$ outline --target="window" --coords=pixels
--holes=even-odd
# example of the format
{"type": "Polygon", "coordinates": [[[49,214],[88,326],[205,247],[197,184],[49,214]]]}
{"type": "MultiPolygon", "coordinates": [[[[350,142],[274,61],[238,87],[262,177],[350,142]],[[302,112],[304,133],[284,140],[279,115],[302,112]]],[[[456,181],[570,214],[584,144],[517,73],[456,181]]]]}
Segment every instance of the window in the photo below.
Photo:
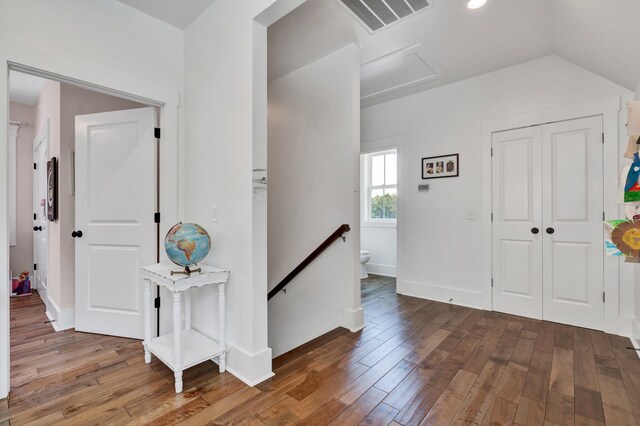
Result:
{"type": "Polygon", "coordinates": [[[363,155],[363,177],[362,181],[364,187],[362,193],[364,197],[363,202],[363,218],[365,222],[376,223],[395,223],[397,216],[397,150],[386,150],[388,151],[378,152],[363,155]]]}

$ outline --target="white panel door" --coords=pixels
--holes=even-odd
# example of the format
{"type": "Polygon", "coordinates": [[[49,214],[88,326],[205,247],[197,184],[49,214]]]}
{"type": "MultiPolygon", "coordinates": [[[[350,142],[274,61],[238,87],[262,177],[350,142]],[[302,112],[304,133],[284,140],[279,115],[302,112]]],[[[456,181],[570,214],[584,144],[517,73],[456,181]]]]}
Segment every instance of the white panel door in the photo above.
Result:
{"type": "Polygon", "coordinates": [[[603,200],[603,170],[602,117],[594,117],[545,125],[543,129],[543,212],[544,240],[543,246],[544,320],[603,330],[604,313],[603,292],[604,273],[603,268],[604,257],[602,224],[603,200]]]}
{"type": "MultiPolygon", "coordinates": [[[[33,161],[35,165],[33,172],[33,210],[34,214],[33,229],[33,244],[35,269],[33,275],[32,286],[38,289],[41,298],[46,302],[48,290],[48,256],[49,252],[48,229],[48,224],[46,208],[47,190],[47,173],[49,124],[47,120],[39,134],[34,141],[33,161]]],[[[14,273],[19,273],[23,271],[14,271],[14,273]]]]}
{"type": "Polygon", "coordinates": [[[153,107],[131,110],[76,116],[76,230],[83,234],[76,237],[76,330],[80,331],[143,339],[143,288],[141,280],[141,267],[156,262],[156,228],[154,220],[156,201],[155,138],[154,140],[155,114],[153,107]]]}
{"type": "Polygon", "coordinates": [[[533,127],[494,134],[493,139],[493,304],[495,311],[504,312],[538,319],[542,318],[542,236],[541,232],[542,214],[541,193],[542,180],[541,175],[541,128],[533,127]]]}

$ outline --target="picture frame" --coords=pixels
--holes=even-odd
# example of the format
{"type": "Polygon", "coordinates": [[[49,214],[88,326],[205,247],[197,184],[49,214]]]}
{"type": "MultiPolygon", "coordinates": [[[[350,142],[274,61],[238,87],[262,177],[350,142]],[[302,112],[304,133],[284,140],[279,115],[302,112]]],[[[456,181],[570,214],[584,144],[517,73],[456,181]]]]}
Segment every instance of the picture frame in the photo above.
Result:
{"type": "Polygon", "coordinates": [[[431,179],[457,177],[459,176],[459,154],[455,154],[445,155],[422,158],[421,164],[422,168],[422,180],[431,179]]]}
{"type": "Polygon", "coordinates": [[[56,157],[52,157],[47,163],[47,192],[46,205],[47,219],[52,222],[58,220],[58,162],[56,157]]]}

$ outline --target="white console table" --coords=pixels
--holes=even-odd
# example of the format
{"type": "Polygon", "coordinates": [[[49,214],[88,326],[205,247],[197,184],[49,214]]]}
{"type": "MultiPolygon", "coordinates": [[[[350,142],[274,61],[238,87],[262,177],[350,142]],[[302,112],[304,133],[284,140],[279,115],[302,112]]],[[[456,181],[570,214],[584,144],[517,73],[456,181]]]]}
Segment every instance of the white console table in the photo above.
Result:
{"type": "Polygon", "coordinates": [[[185,275],[171,275],[171,271],[180,270],[176,265],[169,263],[161,263],[142,268],[142,273],[144,281],[145,337],[144,343],[145,355],[145,363],[151,363],[151,353],[174,371],[176,393],[182,392],[183,387],[182,374],[184,370],[200,363],[218,358],[220,373],[225,371],[226,346],[225,331],[225,286],[229,275],[229,271],[207,266],[200,266],[202,272],[194,273],[189,276],[185,275]],[[191,302],[188,292],[191,288],[197,288],[214,284],[218,284],[219,338],[217,342],[191,328],[191,302]],[[151,287],[152,283],[168,289],[173,295],[173,333],[155,338],[151,337],[153,311],[152,306],[151,287]],[[186,293],[184,304],[184,313],[185,323],[183,328],[181,319],[183,311],[182,300],[182,293],[186,293]]]}

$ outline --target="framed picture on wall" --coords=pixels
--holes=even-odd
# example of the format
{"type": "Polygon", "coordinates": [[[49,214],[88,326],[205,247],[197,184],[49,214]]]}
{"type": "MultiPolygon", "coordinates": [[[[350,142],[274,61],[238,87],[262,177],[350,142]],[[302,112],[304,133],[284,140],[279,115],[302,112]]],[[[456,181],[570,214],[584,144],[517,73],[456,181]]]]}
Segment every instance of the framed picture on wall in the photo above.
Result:
{"type": "Polygon", "coordinates": [[[459,176],[459,154],[430,157],[422,158],[422,179],[432,179],[450,177],[455,177],[459,176]]]}
{"type": "Polygon", "coordinates": [[[58,166],[56,157],[52,157],[47,163],[47,196],[46,205],[47,217],[49,221],[53,221],[57,220],[58,216],[58,166]]]}

